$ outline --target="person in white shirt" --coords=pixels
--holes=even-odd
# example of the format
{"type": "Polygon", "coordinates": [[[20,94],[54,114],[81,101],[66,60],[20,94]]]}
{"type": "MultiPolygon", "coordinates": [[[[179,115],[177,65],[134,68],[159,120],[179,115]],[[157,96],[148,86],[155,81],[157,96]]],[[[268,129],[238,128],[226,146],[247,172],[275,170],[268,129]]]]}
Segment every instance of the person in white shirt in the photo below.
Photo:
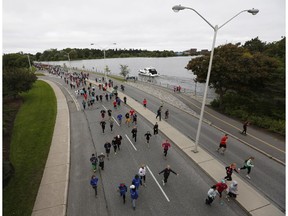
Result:
{"type": "Polygon", "coordinates": [[[139,175],[141,180],[142,180],[144,186],[146,186],[146,166],[143,164],[142,164],[138,172],[139,175]]]}

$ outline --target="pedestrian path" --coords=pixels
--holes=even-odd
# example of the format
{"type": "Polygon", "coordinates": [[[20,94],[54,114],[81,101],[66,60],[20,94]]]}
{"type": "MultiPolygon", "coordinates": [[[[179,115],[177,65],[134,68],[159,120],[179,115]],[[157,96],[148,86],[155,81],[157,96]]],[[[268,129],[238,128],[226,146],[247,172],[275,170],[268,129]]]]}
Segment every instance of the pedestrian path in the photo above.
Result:
{"type": "Polygon", "coordinates": [[[46,80],[42,80],[49,84],[53,89],[55,93],[57,101],[57,113],[53,136],[48,157],[46,163],[44,171],[38,192],[34,206],[32,216],[66,216],[67,202],[68,186],[69,178],[70,156],[70,134],[69,111],[67,102],[65,97],[61,90],[57,85],[52,82],[46,80]]]}

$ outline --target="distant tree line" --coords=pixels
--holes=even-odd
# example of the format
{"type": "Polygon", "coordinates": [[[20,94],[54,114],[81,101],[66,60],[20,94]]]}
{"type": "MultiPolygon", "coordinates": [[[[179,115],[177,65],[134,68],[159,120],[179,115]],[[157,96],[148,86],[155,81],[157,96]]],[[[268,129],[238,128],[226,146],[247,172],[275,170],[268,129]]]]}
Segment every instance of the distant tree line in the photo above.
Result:
{"type": "MultiPolygon", "coordinates": [[[[68,53],[71,60],[94,59],[99,59],[104,58],[104,52],[103,50],[97,49],[92,49],[84,48],[86,49],[70,48],[65,48],[67,49],[60,50],[54,49],[46,50],[42,53],[38,52],[34,57],[33,60],[38,61],[66,61],[68,58],[68,53]]],[[[107,49],[105,53],[106,58],[117,58],[140,57],[171,57],[177,55],[172,51],[152,51],[137,49],[107,49]]]]}
{"type": "MultiPolygon", "coordinates": [[[[240,118],[244,121],[250,121],[251,123],[281,134],[285,134],[285,57],[286,37],[279,41],[271,43],[267,43],[260,41],[258,37],[246,42],[244,45],[236,44],[227,44],[215,48],[209,86],[214,88],[219,97],[210,104],[215,108],[224,113],[236,117],[240,118]]],[[[200,57],[190,60],[186,68],[191,71],[197,76],[196,81],[205,84],[210,56],[209,53],[200,57]]]]}

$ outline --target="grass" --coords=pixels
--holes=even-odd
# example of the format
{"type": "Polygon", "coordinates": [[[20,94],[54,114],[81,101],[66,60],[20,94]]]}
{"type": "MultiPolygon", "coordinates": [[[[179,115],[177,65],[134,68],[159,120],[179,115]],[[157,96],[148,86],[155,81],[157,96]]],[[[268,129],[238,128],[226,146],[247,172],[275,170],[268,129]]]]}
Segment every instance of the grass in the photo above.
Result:
{"type": "Polygon", "coordinates": [[[18,112],[14,124],[10,148],[10,159],[15,169],[15,174],[11,179],[7,187],[3,188],[3,215],[12,216],[16,215],[26,216],[31,215],[43,173],[51,142],[56,118],[56,113],[57,109],[56,98],[53,90],[45,81],[36,81],[32,89],[27,93],[22,94],[23,103],[18,112]]]}

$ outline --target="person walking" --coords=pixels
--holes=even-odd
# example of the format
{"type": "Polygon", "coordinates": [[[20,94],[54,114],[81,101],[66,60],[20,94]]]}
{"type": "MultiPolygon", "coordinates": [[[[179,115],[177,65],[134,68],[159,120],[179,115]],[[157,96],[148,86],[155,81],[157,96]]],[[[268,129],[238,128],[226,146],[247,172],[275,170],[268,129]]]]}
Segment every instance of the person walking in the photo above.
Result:
{"type": "Polygon", "coordinates": [[[140,185],[142,185],[142,181],[137,173],[134,178],[132,180],[132,185],[136,185],[135,186],[138,191],[140,185]]]}
{"type": "Polygon", "coordinates": [[[146,98],[144,98],[143,103],[144,108],[146,109],[147,107],[147,102],[146,98]]]}
{"type": "Polygon", "coordinates": [[[156,122],[153,128],[154,134],[154,135],[158,134],[158,123],[156,122]]]}
{"type": "Polygon", "coordinates": [[[109,120],[111,133],[113,132],[114,120],[112,118],[109,120]]]}
{"type": "Polygon", "coordinates": [[[136,112],[135,112],[132,117],[132,124],[133,122],[136,126],[137,124],[137,116],[136,112]]]}
{"type": "MultiPolygon", "coordinates": [[[[152,136],[150,132],[148,130],[146,134],[143,135],[147,138],[146,139],[147,144],[150,144],[149,143],[151,135],[152,136]]],[[[150,145],[148,145],[148,146],[149,146],[150,145]]]]}
{"type": "Polygon", "coordinates": [[[94,175],[93,174],[90,180],[90,184],[95,191],[95,197],[97,197],[97,192],[98,178],[94,175]]]}
{"type": "Polygon", "coordinates": [[[234,180],[233,180],[231,184],[228,189],[228,193],[226,197],[226,198],[229,202],[229,198],[235,198],[233,199],[237,198],[238,192],[238,182],[234,180]]]}
{"type": "Polygon", "coordinates": [[[103,135],[105,132],[105,127],[106,123],[103,119],[100,123],[100,126],[101,124],[103,135]]]}
{"type": "Polygon", "coordinates": [[[170,172],[171,172],[178,176],[180,174],[178,174],[170,168],[170,165],[166,165],[168,166],[160,172],[159,171],[159,176],[162,172],[164,176],[164,179],[162,181],[164,187],[166,183],[167,185],[168,178],[170,174],[170,172]]]}
{"type": "Polygon", "coordinates": [[[93,171],[96,172],[97,168],[97,164],[98,160],[96,156],[94,155],[96,154],[92,154],[91,159],[90,157],[90,161],[92,166],[93,171]]]}
{"type": "Polygon", "coordinates": [[[125,119],[125,124],[129,125],[127,126],[130,127],[130,120],[131,122],[130,116],[128,111],[125,115],[126,121],[125,119]]]}
{"type": "Polygon", "coordinates": [[[217,150],[218,153],[220,149],[223,149],[222,152],[219,153],[223,154],[224,154],[224,153],[226,150],[227,146],[228,134],[225,134],[221,139],[219,146],[217,150]]]}
{"type": "Polygon", "coordinates": [[[126,199],[127,185],[126,187],[125,183],[120,183],[120,186],[119,184],[118,189],[120,193],[120,195],[123,199],[123,202],[125,205],[126,199]]]}
{"type": "Polygon", "coordinates": [[[165,112],[165,119],[167,120],[169,116],[169,112],[168,108],[165,112]]]}
{"type": "Polygon", "coordinates": [[[239,173],[237,169],[236,168],[236,163],[232,163],[231,165],[230,163],[230,166],[225,167],[226,172],[226,176],[223,178],[227,181],[232,181],[232,175],[234,170],[235,172],[239,173]]]}
{"type": "Polygon", "coordinates": [[[121,135],[117,135],[115,138],[115,141],[117,145],[118,149],[119,151],[120,149],[122,138],[122,136],[121,135]]]}
{"type": "Polygon", "coordinates": [[[99,167],[102,169],[100,170],[104,170],[104,161],[105,157],[104,153],[102,153],[98,156],[99,162],[99,167]]]}
{"type": "Polygon", "coordinates": [[[156,120],[159,116],[159,121],[161,121],[161,117],[162,109],[163,106],[161,105],[157,111],[156,120]]]}
{"type": "Polygon", "coordinates": [[[103,120],[105,117],[106,110],[105,112],[105,110],[101,110],[100,113],[103,120]]]}
{"type": "Polygon", "coordinates": [[[255,158],[251,156],[250,158],[249,156],[249,158],[245,160],[243,167],[237,170],[247,169],[248,171],[246,176],[249,180],[250,178],[250,176],[249,175],[251,171],[251,168],[254,167],[253,161],[254,159],[255,158]]]}
{"type": "Polygon", "coordinates": [[[118,114],[117,117],[119,124],[120,126],[122,123],[122,116],[123,118],[122,114],[118,114]]]}
{"type": "Polygon", "coordinates": [[[86,104],[85,100],[82,100],[83,109],[85,110],[86,108],[86,104]]]}
{"type": "Polygon", "coordinates": [[[213,202],[217,195],[219,195],[218,191],[216,189],[216,185],[213,185],[208,191],[207,196],[208,194],[207,200],[206,198],[205,202],[207,205],[211,205],[212,201],[213,202]]]}
{"type": "Polygon", "coordinates": [[[162,143],[162,146],[164,151],[163,152],[166,159],[167,155],[168,151],[171,146],[171,145],[167,139],[166,142],[162,143]]]}
{"type": "Polygon", "coordinates": [[[124,104],[127,104],[127,97],[125,95],[123,99],[124,99],[124,104]]]}
{"type": "Polygon", "coordinates": [[[146,188],[146,167],[143,163],[139,169],[138,173],[140,177],[141,181],[146,188]]]}
{"type": "Polygon", "coordinates": [[[219,193],[220,203],[223,204],[222,199],[222,192],[227,189],[227,186],[226,181],[227,180],[223,179],[215,185],[218,192],[219,193]]]}
{"type": "Polygon", "coordinates": [[[134,126],[131,132],[132,134],[132,139],[133,137],[136,143],[137,135],[137,128],[138,127],[134,126]]]}
{"type": "Polygon", "coordinates": [[[110,109],[107,111],[109,120],[112,118],[112,110],[110,109]]]}
{"type": "Polygon", "coordinates": [[[132,204],[133,210],[136,210],[136,201],[138,198],[138,193],[136,189],[135,185],[132,184],[130,187],[130,195],[132,200],[132,204]]]}
{"type": "Polygon", "coordinates": [[[112,147],[110,143],[108,142],[107,141],[104,145],[105,150],[107,158],[109,161],[109,156],[111,148],[112,147]]]}
{"type": "Polygon", "coordinates": [[[114,149],[114,153],[116,156],[117,152],[117,145],[115,137],[114,138],[112,141],[112,145],[114,149]]]}
{"type": "Polygon", "coordinates": [[[243,132],[242,130],[241,134],[247,135],[247,128],[249,124],[249,123],[247,120],[245,123],[244,121],[243,128],[243,132]]]}

